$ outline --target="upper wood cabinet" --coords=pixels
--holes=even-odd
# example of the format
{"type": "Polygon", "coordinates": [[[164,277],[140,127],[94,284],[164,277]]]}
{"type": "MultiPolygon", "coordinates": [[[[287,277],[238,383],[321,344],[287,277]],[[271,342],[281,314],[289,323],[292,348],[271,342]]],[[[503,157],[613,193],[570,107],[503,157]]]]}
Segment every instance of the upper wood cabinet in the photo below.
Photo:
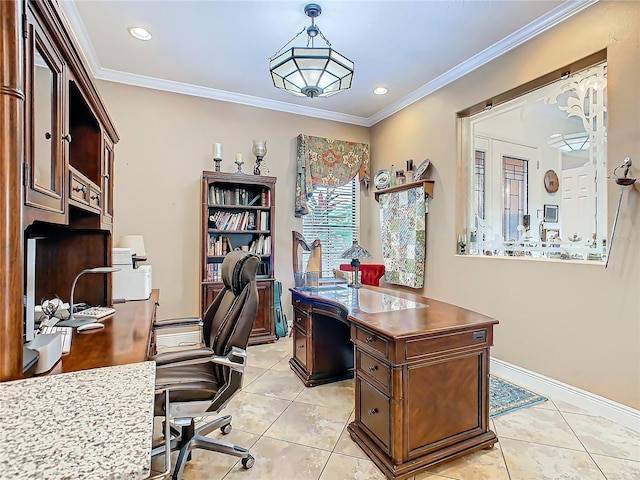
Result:
{"type": "Polygon", "coordinates": [[[24,225],[28,226],[36,221],[69,225],[74,228],[111,230],[113,222],[112,178],[114,157],[113,147],[119,138],[90,77],[69,34],[68,28],[55,2],[38,0],[27,1],[24,20],[26,104],[25,114],[24,213],[24,225]]]}
{"type": "Polygon", "coordinates": [[[70,139],[68,130],[65,105],[67,101],[65,63],[52,38],[32,8],[28,8],[26,15],[25,79],[26,83],[26,118],[30,120],[25,123],[25,161],[24,165],[25,205],[38,208],[41,219],[57,223],[66,223],[66,156],[70,139]]]}

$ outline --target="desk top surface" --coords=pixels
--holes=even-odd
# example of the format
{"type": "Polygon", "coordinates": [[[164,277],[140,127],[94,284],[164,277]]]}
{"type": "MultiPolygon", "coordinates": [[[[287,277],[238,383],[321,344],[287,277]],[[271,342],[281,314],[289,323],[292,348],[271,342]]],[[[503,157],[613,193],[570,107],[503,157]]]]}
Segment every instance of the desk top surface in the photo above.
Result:
{"type": "Polygon", "coordinates": [[[152,327],[153,316],[159,296],[159,290],[154,288],[149,299],[145,300],[131,301],[114,305],[116,312],[111,316],[100,321],[106,325],[104,329],[94,330],[78,333],[74,328],[70,352],[61,359],[49,373],[60,373],[146,361],[152,327]]]}
{"type": "Polygon", "coordinates": [[[153,422],[153,409],[155,382],[155,362],[137,363],[0,383],[0,416],[4,420],[0,431],[0,479],[49,479],[143,479],[149,475],[153,422]]]}
{"type": "Polygon", "coordinates": [[[309,290],[291,289],[293,296],[308,300],[311,303],[325,303],[339,307],[345,311],[345,317],[354,322],[389,337],[398,338],[419,335],[429,335],[476,326],[480,327],[499,323],[496,319],[460,307],[410,293],[369,286],[364,286],[357,289],[342,285],[336,285],[309,290]]]}

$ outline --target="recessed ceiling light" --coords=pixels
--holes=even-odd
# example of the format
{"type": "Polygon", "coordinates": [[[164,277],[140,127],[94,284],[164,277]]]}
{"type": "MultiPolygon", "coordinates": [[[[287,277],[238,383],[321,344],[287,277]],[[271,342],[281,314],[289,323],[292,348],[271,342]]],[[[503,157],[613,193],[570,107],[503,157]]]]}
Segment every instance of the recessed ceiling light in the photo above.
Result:
{"type": "Polygon", "coordinates": [[[385,87],[378,87],[373,90],[373,92],[374,94],[379,95],[383,95],[387,93],[388,91],[389,90],[385,87]]]}
{"type": "Polygon", "coordinates": [[[142,27],[130,27],[128,30],[131,35],[137,39],[147,41],[151,39],[152,37],[151,33],[146,29],[142,27]]]}

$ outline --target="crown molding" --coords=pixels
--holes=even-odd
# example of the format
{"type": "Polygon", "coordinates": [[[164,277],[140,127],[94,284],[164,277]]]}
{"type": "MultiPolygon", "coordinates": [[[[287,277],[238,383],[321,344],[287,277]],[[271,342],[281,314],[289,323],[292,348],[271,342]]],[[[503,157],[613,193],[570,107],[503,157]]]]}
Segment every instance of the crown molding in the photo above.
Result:
{"type": "Polygon", "coordinates": [[[600,0],[578,0],[565,2],[554,9],[508,36],[429,82],[397,102],[381,110],[367,119],[370,127],[417,101],[506,53],[538,35],[562,22],[599,1],[600,0]]]}
{"type": "Polygon", "coordinates": [[[228,102],[345,123],[361,126],[370,127],[432,93],[506,53],[594,4],[600,0],[583,0],[567,1],[520,29],[429,82],[400,100],[369,117],[363,117],[304,106],[216,89],[107,69],[101,67],[74,1],[69,0],[60,2],[63,12],[95,78],[102,80],[228,102]]]}

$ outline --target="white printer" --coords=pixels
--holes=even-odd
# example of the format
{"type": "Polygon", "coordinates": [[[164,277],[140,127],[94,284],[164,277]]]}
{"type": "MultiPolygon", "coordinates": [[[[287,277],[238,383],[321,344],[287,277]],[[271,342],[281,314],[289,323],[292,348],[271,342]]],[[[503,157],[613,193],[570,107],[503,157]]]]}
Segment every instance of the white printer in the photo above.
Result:
{"type": "Polygon", "coordinates": [[[140,265],[134,268],[134,253],[132,249],[119,247],[120,248],[113,248],[112,255],[112,266],[121,269],[112,274],[113,287],[112,296],[114,301],[121,300],[141,300],[148,299],[151,293],[152,285],[152,266],[148,265],[140,265]]]}

